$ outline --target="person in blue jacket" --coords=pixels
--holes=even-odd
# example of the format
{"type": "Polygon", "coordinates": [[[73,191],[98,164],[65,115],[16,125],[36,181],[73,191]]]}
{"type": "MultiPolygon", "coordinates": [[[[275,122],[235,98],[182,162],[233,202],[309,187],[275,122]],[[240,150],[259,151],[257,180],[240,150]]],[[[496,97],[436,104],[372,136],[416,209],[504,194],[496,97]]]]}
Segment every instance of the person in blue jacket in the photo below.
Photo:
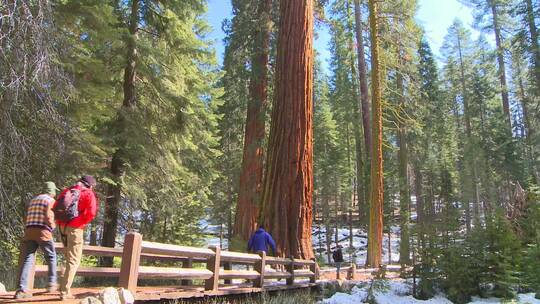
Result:
{"type": "Polygon", "coordinates": [[[276,253],[276,246],[274,241],[270,234],[265,231],[263,226],[261,225],[257,231],[253,234],[248,243],[248,251],[255,252],[263,251],[268,253],[268,246],[270,246],[272,250],[273,255],[277,254],[276,253]]]}

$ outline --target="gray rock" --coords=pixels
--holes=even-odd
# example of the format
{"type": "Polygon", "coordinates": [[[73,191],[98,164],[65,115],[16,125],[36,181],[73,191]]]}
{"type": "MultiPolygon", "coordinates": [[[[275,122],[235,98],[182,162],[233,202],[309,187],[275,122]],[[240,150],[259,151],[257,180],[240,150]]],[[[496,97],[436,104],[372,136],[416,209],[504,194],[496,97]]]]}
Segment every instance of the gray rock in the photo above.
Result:
{"type": "Polygon", "coordinates": [[[111,287],[106,287],[108,288],[103,289],[100,294],[100,298],[103,304],[121,304],[120,299],[118,292],[115,288],[111,287]]]}
{"type": "Polygon", "coordinates": [[[119,296],[122,304],[133,304],[135,301],[134,297],[130,291],[123,288],[119,288],[118,291],[119,296]]]}
{"type": "Polygon", "coordinates": [[[1,283],[0,284],[0,293],[6,293],[6,289],[4,285],[1,283]]]}
{"type": "Polygon", "coordinates": [[[83,299],[78,303],[83,304],[103,304],[100,299],[99,299],[95,297],[87,297],[83,299]]]}

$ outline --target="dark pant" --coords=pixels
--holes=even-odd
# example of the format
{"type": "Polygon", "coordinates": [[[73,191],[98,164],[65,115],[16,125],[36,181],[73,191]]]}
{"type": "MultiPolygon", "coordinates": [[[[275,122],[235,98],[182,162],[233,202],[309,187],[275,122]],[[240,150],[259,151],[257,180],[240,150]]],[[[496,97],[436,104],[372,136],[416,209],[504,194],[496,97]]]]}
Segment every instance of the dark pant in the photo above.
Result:
{"type": "Polygon", "coordinates": [[[41,248],[44,254],[45,260],[48,266],[48,278],[49,286],[57,283],[56,258],[56,254],[53,241],[40,242],[31,240],[26,240],[23,244],[23,260],[20,279],[19,286],[19,290],[28,291],[28,281],[29,273],[33,266],[35,261],[35,253],[39,247],[41,248]]]}

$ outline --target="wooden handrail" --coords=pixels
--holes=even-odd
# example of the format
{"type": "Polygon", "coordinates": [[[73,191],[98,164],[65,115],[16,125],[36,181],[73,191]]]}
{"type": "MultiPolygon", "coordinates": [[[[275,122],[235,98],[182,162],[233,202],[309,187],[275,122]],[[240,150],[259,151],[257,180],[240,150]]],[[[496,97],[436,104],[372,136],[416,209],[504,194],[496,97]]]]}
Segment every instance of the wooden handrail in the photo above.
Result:
{"type": "MultiPolygon", "coordinates": [[[[106,277],[119,277],[118,285],[135,293],[139,279],[158,279],[165,278],[182,280],[182,285],[190,285],[194,279],[205,280],[205,291],[217,291],[219,287],[219,281],[224,280],[226,284],[235,279],[252,280],[254,288],[264,288],[265,279],[286,279],[287,286],[293,284],[296,277],[308,277],[313,284],[317,278],[318,272],[317,264],[312,260],[308,260],[267,256],[263,251],[256,254],[227,251],[222,251],[219,247],[201,248],[144,241],[139,233],[131,232],[125,235],[123,247],[114,248],[83,245],[83,254],[94,256],[121,257],[121,268],[109,267],[78,267],[77,276],[106,277]],[[141,259],[152,260],[159,260],[182,261],[182,266],[167,267],[141,266],[141,259]],[[281,265],[285,266],[286,271],[271,271],[266,269],[266,265],[281,265]],[[253,265],[253,270],[242,270],[231,267],[234,264],[253,265]],[[194,261],[206,264],[206,268],[193,268],[194,261]]],[[[34,275],[43,276],[47,274],[47,267],[43,265],[36,265],[34,275]]],[[[55,243],[55,247],[59,253],[63,253],[65,247],[60,243],[55,243]]]]}
{"type": "Polygon", "coordinates": [[[209,258],[213,256],[214,252],[209,249],[193,247],[166,244],[143,241],[142,244],[142,254],[150,254],[165,255],[174,257],[209,258]]]}

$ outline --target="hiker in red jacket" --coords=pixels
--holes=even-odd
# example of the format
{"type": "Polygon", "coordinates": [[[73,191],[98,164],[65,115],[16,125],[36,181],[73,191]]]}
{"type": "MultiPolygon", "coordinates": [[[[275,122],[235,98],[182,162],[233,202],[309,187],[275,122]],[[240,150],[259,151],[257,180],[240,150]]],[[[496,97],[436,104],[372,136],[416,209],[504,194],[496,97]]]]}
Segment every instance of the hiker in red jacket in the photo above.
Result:
{"type": "Polygon", "coordinates": [[[66,264],[64,273],[60,281],[60,288],[62,299],[73,299],[71,292],[71,286],[82,257],[83,243],[83,234],[85,226],[93,220],[96,214],[97,208],[97,201],[96,196],[93,190],[96,185],[96,181],[91,175],[84,175],[74,186],[64,189],[58,198],[53,209],[59,230],[61,234],[63,243],[66,248],[65,255],[66,264]]]}

